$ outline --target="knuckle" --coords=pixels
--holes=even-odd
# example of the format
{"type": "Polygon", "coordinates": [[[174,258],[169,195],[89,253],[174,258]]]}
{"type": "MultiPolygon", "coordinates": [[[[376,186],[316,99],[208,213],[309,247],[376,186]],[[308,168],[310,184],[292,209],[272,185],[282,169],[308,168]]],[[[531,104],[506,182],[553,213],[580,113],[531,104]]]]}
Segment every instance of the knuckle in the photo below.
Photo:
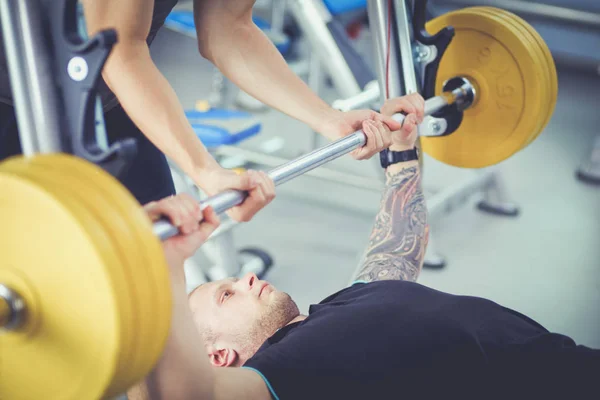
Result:
{"type": "Polygon", "coordinates": [[[239,214],[238,219],[243,222],[248,222],[251,218],[251,213],[247,210],[245,210],[239,214]]]}

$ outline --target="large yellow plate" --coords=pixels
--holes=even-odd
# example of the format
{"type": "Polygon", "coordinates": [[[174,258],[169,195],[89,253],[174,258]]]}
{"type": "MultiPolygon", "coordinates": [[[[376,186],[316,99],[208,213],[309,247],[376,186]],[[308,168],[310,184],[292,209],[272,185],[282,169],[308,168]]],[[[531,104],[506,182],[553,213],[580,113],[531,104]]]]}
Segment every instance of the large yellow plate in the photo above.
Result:
{"type": "MultiPolygon", "coordinates": [[[[94,179],[94,183],[104,188],[104,195],[114,209],[114,216],[118,215],[126,222],[134,238],[135,245],[127,250],[137,257],[137,261],[130,263],[131,273],[135,283],[145,293],[149,293],[150,299],[146,295],[140,296],[140,316],[144,323],[139,326],[137,337],[143,344],[140,361],[133,370],[137,376],[135,381],[146,375],[156,363],[161,354],[168,335],[171,320],[172,300],[170,281],[168,269],[160,241],[156,238],[152,231],[152,226],[145,212],[130,193],[121,186],[114,187],[115,181],[110,175],[97,173],[94,179]]],[[[93,167],[88,165],[82,168],[82,172],[93,167]]]]}
{"type": "Polygon", "coordinates": [[[7,284],[24,297],[28,311],[28,322],[22,330],[0,335],[0,377],[0,399],[82,399],[99,398],[110,383],[116,367],[121,347],[123,314],[120,308],[119,285],[107,270],[106,265],[116,262],[108,233],[95,221],[86,208],[59,190],[52,191],[39,179],[32,179],[25,159],[14,159],[0,165],[0,216],[4,226],[0,233],[0,248],[3,258],[0,268],[0,282],[7,284]]]}
{"type": "Polygon", "coordinates": [[[495,8],[498,13],[503,13],[510,16],[511,19],[518,23],[530,33],[530,34],[537,43],[545,58],[545,64],[549,77],[548,83],[550,92],[549,97],[549,103],[547,109],[547,115],[542,124],[540,131],[536,137],[532,137],[528,144],[537,138],[545,129],[553,116],[556,106],[558,94],[558,77],[555,62],[548,45],[534,27],[522,18],[514,14],[504,10],[495,8]]]}
{"type": "MultiPolygon", "coordinates": [[[[121,336],[122,342],[116,369],[112,378],[110,387],[117,387],[122,390],[123,382],[130,382],[137,378],[135,374],[136,360],[144,351],[143,342],[138,335],[139,327],[145,322],[140,319],[139,302],[152,297],[152,292],[138,290],[131,274],[130,262],[140,263],[140,260],[131,260],[131,255],[136,253],[130,250],[136,246],[135,240],[129,234],[129,228],[126,220],[115,214],[110,203],[104,199],[104,193],[112,188],[104,187],[97,183],[95,166],[89,170],[85,168],[85,162],[73,157],[65,155],[56,156],[39,156],[31,160],[32,171],[39,177],[43,178],[46,185],[54,190],[61,190],[92,214],[97,223],[105,229],[111,241],[115,260],[106,266],[119,286],[117,293],[120,298],[120,311],[123,316],[121,336]]],[[[141,277],[138,283],[145,283],[145,277],[141,277]]]]}
{"type": "MultiPolygon", "coordinates": [[[[46,276],[54,270],[56,277],[63,277],[64,289],[59,294],[70,301],[74,314],[64,307],[53,307],[51,291],[39,279],[37,266],[43,265],[41,258],[35,264],[21,252],[10,251],[5,246],[25,243],[24,234],[12,236],[13,241],[4,241],[2,247],[19,268],[0,267],[0,282],[6,283],[26,299],[31,318],[22,331],[0,337],[0,351],[9,343],[12,351],[5,351],[0,358],[0,374],[10,365],[10,385],[0,382],[0,398],[30,399],[47,398],[60,399],[96,399],[121,394],[145,376],[157,362],[162,352],[170,327],[171,297],[169,277],[161,244],[152,232],[152,226],[145,213],[130,193],[113,178],[88,162],[66,155],[37,156],[31,160],[15,159],[0,166],[0,183],[7,183],[0,199],[8,207],[1,210],[6,213],[16,204],[21,206],[31,203],[44,205],[48,202],[39,192],[54,200],[75,223],[79,230],[64,231],[72,225],[57,222],[59,228],[52,234],[52,222],[66,218],[52,211],[53,219],[44,219],[37,214],[42,207],[36,207],[37,223],[44,230],[38,240],[50,236],[49,243],[61,242],[64,246],[63,256],[73,255],[70,264],[53,252],[62,250],[60,246],[49,246],[44,254],[46,276]],[[41,342],[49,330],[45,320],[56,320],[69,319],[70,323],[54,326],[54,342],[41,342]],[[67,357],[69,368],[54,359],[44,363],[45,351],[80,357],[67,357]],[[74,253],[70,246],[77,246],[81,241],[97,253],[79,256],[85,247],[74,253]],[[113,319],[111,323],[103,323],[99,334],[95,324],[87,323],[91,315],[102,321],[113,319]],[[36,189],[29,194],[35,201],[22,201],[23,195],[17,188],[36,189]],[[75,327],[79,328],[78,341],[85,344],[78,346],[73,341],[75,327]],[[40,368],[29,371],[23,368],[36,363],[40,368]],[[102,271],[104,280],[96,278],[98,268],[102,271]],[[26,381],[38,383],[24,389],[26,381]],[[106,299],[99,305],[98,298],[106,299]],[[36,350],[27,353],[28,347],[36,350]],[[18,358],[23,364],[14,363],[18,358]],[[105,340],[97,340],[98,334],[105,340]]],[[[14,216],[8,228],[15,228],[23,212],[18,209],[14,216]]],[[[22,218],[24,226],[31,225],[31,220],[22,218]]]]}
{"type": "Polygon", "coordinates": [[[457,76],[467,77],[474,85],[478,94],[475,104],[465,111],[463,121],[458,130],[450,135],[439,138],[422,138],[423,150],[432,157],[450,165],[469,168],[479,168],[496,164],[508,158],[520,150],[536,128],[536,123],[546,112],[543,106],[543,78],[539,69],[536,65],[537,57],[530,52],[530,43],[520,35],[515,28],[494,17],[463,9],[438,17],[427,24],[427,30],[433,33],[452,25],[457,33],[441,61],[437,79],[436,93],[440,95],[444,81],[457,76]]]}
{"type": "Polygon", "coordinates": [[[521,149],[527,147],[533,140],[539,136],[547,121],[547,112],[551,103],[551,80],[549,68],[545,55],[537,40],[531,34],[521,23],[516,15],[507,11],[493,7],[473,7],[469,9],[479,13],[487,14],[502,21],[516,30],[517,34],[521,35],[529,44],[530,52],[537,60],[535,66],[539,68],[541,78],[539,82],[540,84],[540,96],[542,100],[540,106],[544,108],[540,112],[541,118],[538,120],[531,119],[532,124],[535,123],[536,128],[532,130],[530,135],[524,143],[521,149]]]}
{"type": "Polygon", "coordinates": [[[121,266],[130,284],[130,294],[135,301],[137,313],[135,317],[136,324],[132,333],[133,355],[123,358],[120,372],[106,394],[112,396],[119,394],[148,373],[158,360],[164,346],[170,325],[171,296],[168,272],[161,244],[152,232],[150,223],[144,211],[129,192],[113,178],[90,164],[85,163],[74,168],[74,158],[62,157],[55,159],[39,159],[47,168],[58,167],[78,179],[78,186],[90,193],[89,198],[93,198],[102,206],[94,208],[99,211],[97,216],[119,240],[120,250],[126,262],[121,266]]]}

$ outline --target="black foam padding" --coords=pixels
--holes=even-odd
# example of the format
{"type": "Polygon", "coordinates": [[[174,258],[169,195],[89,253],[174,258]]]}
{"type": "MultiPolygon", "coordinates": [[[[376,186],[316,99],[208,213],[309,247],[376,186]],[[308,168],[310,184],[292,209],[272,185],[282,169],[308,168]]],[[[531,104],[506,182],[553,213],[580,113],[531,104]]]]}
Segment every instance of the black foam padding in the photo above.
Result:
{"type": "Polygon", "coordinates": [[[477,207],[480,211],[499,216],[516,217],[520,214],[519,209],[515,207],[514,209],[509,211],[505,209],[494,207],[490,205],[484,201],[482,201],[477,204],[477,207]]]}

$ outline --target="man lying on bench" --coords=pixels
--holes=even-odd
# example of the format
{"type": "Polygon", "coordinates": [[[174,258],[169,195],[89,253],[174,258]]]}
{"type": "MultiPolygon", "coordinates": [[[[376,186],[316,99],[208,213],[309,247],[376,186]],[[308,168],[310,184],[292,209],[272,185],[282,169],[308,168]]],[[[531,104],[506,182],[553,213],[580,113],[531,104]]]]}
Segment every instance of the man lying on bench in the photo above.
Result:
{"type": "MultiPolygon", "coordinates": [[[[428,238],[427,213],[417,159],[392,164],[386,169],[387,185],[356,283],[311,306],[308,315],[302,315],[289,295],[250,274],[241,279],[228,279],[201,285],[188,298],[186,294],[183,261],[198,248],[219,223],[211,209],[204,210],[204,223],[197,225],[201,210],[191,199],[184,197],[164,200],[149,207],[150,216],[166,214],[181,227],[183,234],[164,243],[171,270],[175,304],[170,336],[162,358],[144,383],[130,392],[130,400],[146,395],[155,399],[339,399],[458,398],[598,398],[597,375],[600,370],[600,351],[576,345],[570,338],[550,332],[528,317],[482,298],[446,294],[415,283],[421,270],[428,238]]],[[[409,114],[401,131],[393,133],[392,151],[412,150],[417,136],[415,127],[423,118],[423,99],[417,94],[386,102],[382,112],[388,115],[403,111],[409,114]]],[[[261,183],[262,192],[268,199],[275,192],[272,183],[266,178],[261,183]]],[[[381,122],[366,122],[364,130],[387,130],[381,122]]]]}

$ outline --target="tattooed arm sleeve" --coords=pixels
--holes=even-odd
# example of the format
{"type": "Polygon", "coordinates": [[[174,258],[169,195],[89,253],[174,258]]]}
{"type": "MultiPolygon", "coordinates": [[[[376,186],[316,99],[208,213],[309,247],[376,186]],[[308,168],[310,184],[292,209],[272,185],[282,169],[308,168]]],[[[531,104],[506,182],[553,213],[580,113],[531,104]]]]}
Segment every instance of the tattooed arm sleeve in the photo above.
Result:
{"type": "Polygon", "coordinates": [[[369,282],[381,280],[399,280],[416,281],[421,270],[428,237],[427,214],[425,201],[421,186],[421,176],[417,162],[411,162],[404,166],[397,165],[388,169],[386,188],[383,194],[380,211],[377,215],[366,252],[359,271],[356,280],[369,282]]]}

